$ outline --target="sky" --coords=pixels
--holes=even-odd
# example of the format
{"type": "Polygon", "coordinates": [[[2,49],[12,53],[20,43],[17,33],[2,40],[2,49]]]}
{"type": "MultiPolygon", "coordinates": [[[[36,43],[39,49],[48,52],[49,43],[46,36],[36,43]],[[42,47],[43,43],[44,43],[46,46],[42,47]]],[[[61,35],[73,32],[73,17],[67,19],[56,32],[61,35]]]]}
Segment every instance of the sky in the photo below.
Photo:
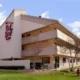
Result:
{"type": "Polygon", "coordinates": [[[65,26],[66,27],[78,36],[80,36],[80,0],[0,0],[0,25],[2,24],[7,17],[11,12],[13,9],[25,9],[28,15],[39,16],[41,15],[42,17],[47,18],[56,19],[63,23],[65,26]]]}

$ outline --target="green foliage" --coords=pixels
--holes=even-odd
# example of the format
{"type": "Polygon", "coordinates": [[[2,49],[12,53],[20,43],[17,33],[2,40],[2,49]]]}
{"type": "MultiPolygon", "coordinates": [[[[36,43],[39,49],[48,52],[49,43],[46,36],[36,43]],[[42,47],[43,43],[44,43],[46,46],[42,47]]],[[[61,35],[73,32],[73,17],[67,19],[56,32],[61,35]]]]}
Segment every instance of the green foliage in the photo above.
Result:
{"type": "Polygon", "coordinates": [[[73,72],[75,69],[80,68],[80,66],[76,66],[78,67],[68,68],[60,70],[62,72],[73,72]]]}
{"type": "Polygon", "coordinates": [[[13,70],[24,69],[26,67],[22,66],[0,66],[0,69],[6,69],[13,70]]]}
{"type": "Polygon", "coordinates": [[[80,80],[80,76],[75,75],[77,74],[68,73],[64,74],[61,72],[53,74],[54,73],[48,74],[35,74],[33,75],[29,74],[25,74],[14,72],[0,72],[0,80],[80,80]]]}

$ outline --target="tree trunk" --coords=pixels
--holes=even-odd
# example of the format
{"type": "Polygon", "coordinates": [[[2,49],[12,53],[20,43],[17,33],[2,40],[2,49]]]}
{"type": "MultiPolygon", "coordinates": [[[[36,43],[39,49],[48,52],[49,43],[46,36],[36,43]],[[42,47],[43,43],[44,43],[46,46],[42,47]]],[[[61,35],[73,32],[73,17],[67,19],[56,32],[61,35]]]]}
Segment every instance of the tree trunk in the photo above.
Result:
{"type": "Polygon", "coordinates": [[[74,64],[73,59],[75,58],[72,58],[71,70],[72,72],[73,70],[74,64]]]}

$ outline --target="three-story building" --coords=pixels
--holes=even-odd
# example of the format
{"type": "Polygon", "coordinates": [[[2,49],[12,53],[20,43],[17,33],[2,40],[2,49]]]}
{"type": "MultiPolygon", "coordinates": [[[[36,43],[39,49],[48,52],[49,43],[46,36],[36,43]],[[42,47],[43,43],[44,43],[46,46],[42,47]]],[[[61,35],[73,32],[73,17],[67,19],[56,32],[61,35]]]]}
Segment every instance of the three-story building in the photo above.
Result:
{"type": "MultiPolygon", "coordinates": [[[[69,67],[69,59],[75,57],[75,53],[74,52],[71,56],[69,53],[69,52],[62,54],[60,51],[60,46],[64,46],[68,43],[67,42],[68,39],[72,41],[71,45],[72,44],[74,44],[74,40],[78,40],[79,38],[76,36],[70,31],[62,24],[57,20],[43,18],[40,16],[38,17],[27,15],[25,10],[13,10],[12,12],[1,26],[0,29],[0,47],[0,59],[3,60],[9,60],[10,58],[19,59],[29,59],[31,63],[31,66],[34,62],[36,66],[37,69],[38,67],[40,68],[44,66],[44,68],[56,68],[54,67],[61,68],[65,68],[69,67]]],[[[80,56],[78,56],[76,60],[78,61],[78,63],[77,65],[75,59],[74,61],[74,65],[76,66],[80,65],[80,56]]]]}

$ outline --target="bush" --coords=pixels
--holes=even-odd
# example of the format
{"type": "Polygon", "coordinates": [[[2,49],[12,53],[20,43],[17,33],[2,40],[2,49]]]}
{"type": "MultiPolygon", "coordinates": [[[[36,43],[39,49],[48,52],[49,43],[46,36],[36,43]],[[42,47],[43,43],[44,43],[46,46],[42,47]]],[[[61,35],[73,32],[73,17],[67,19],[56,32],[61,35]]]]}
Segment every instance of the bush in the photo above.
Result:
{"type": "Polygon", "coordinates": [[[72,72],[75,70],[72,68],[69,70],[72,72]]]}
{"type": "Polygon", "coordinates": [[[67,70],[59,70],[62,72],[69,73],[71,71],[67,70]]]}
{"type": "Polygon", "coordinates": [[[25,69],[25,67],[23,66],[0,66],[0,69],[4,69],[15,70],[21,69],[25,69]]]}

